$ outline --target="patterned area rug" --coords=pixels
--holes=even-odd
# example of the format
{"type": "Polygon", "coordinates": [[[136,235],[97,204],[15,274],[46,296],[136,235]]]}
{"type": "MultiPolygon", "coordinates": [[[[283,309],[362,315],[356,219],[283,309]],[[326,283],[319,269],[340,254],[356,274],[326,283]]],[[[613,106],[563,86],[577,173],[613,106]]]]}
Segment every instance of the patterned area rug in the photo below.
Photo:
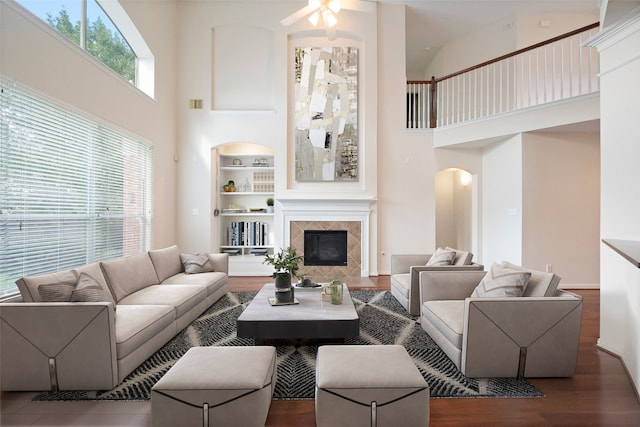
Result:
{"type": "MultiPolygon", "coordinates": [[[[432,398],[458,397],[544,397],[542,393],[524,379],[512,378],[497,378],[475,379],[465,377],[422,329],[416,316],[409,315],[406,311],[388,291],[357,290],[350,292],[360,317],[360,337],[346,340],[346,344],[372,345],[377,344],[399,344],[405,347],[429,385],[432,398]]],[[[133,372],[117,387],[108,391],[45,392],[35,396],[32,400],[149,400],[151,388],[182,355],[192,346],[253,346],[253,339],[237,338],[236,333],[236,319],[256,294],[255,292],[240,292],[226,294],[196,320],[133,372]]],[[[316,345],[307,345],[302,342],[297,345],[282,345],[277,347],[278,361],[278,372],[274,399],[314,399],[316,345]]]]}

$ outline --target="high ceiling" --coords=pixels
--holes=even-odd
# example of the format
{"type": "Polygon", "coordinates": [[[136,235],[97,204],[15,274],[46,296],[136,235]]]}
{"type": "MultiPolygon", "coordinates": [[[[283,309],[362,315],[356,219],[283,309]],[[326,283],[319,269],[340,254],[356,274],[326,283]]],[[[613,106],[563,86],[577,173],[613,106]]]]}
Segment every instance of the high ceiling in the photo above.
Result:
{"type": "Polygon", "coordinates": [[[535,1],[525,0],[378,0],[379,2],[401,4],[407,5],[406,19],[407,29],[406,41],[407,59],[407,76],[420,75],[436,53],[446,42],[460,38],[468,34],[501,21],[520,12],[539,13],[599,13],[599,0],[539,0],[535,1]]]}

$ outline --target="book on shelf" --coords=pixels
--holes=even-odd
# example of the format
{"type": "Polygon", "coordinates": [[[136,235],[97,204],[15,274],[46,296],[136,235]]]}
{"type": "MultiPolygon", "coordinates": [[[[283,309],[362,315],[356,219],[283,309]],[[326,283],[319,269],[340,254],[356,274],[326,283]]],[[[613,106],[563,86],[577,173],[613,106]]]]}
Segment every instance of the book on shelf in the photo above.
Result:
{"type": "Polygon", "coordinates": [[[268,224],[260,221],[232,221],[227,228],[227,246],[260,246],[268,244],[268,224]]]}

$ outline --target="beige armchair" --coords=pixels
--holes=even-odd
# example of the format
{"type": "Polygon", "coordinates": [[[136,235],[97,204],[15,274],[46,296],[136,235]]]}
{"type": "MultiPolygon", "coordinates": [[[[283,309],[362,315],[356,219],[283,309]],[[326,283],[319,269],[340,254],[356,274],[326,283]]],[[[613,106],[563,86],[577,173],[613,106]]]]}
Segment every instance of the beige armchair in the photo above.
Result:
{"type": "Polygon", "coordinates": [[[470,262],[473,256],[470,252],[462,251],[457,251],[456,257],[453,265],[443,266],[428,266],[426,265],[433,254],[399,254],[391,255],[391,273],[390,282],[392,295],[398,300],[409,313],[416,316],[420,314],[419,279],[419,272],[424,271],[468,271],[483,270],[485,266],[475,263],[470,262]]]}
{"type": "Polygon", "coordinates": [[[484,276],[485,272],[458,272],[424,271],[420,273],[421,326],[464,374],[469,377],[570,377],[575,373],[582,313],[582,296],[556,289],[560,278],[554,274],[533,271],[524,295],[520,297],[469,297],[484,276]]]}

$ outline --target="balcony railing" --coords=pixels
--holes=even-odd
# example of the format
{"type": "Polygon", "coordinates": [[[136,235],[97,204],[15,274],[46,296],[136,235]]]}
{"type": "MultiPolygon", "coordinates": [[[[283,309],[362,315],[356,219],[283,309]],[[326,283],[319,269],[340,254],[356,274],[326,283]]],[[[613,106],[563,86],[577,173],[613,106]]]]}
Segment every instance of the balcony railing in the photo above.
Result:
{"type": "Polygon", "coordinates": [[[599,88],[598,72],[599,62],[597,51],[591,48],[582,47],[582,43],[597,33],[599,23],[590,25],[548,40],[440,78],[433,77],[430,81],[407,81],[407,128],[420,129],[439,127],[514,111],[556,101],[598,92],[599,88]]]}

